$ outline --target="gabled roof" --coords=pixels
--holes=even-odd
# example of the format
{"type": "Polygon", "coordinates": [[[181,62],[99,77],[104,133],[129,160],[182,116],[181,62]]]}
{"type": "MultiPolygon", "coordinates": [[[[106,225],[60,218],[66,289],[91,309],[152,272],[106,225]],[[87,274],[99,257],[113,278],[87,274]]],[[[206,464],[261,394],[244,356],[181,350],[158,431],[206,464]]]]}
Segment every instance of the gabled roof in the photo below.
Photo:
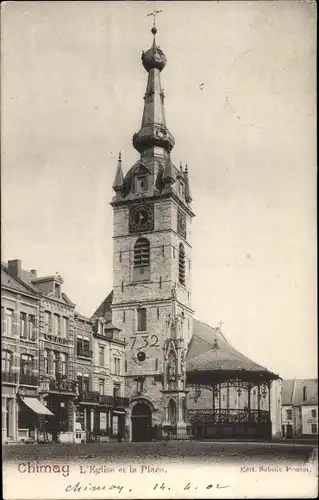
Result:
{"type": "Polygon", "coordinates": [[[74,314],[75,318],[83,321],[91,323],[91,318],[87,317],[83,315],[77,311],[74,311],[74,314]]]}
{"type": "Polygon", "coordinates": [[[187,373],[205,371],[230,371],[235,372],[248,371],[268,373],[271,374],[266,368],[256,363],[233,347],[228,341],[222,331],[218,328],[213,328],[204,323],[194,319],[193,324],[193,335],[189,345],[187,356],[187,373]]]}
{"type": "Polygon", "coordinates": [[[4,286],[8,287],[17,292],[31,294],[35,296],[35,298],[39,298],[39,293],[32,285],[24,283],[21,279],[13,277],[8,271],[7,267],[3,264],[1,264],[1,285],[4,286]]]}
{"type": "MultiPolygon", "coordinates": [[[[18,278],[11,275],[8,270],[8,266],[6,262],[1,262],[1,282],[3,286],[8,286],[9,279],[11,283],[11,287],[16,288],[19,284],[19,291],[23,292],[32,293],[40,297],[46,297],[51,299],[58,300],[54,296],[49,294],[45,295],[38,289],[36,283],[50,279],[63,283],[62,278],[58,275],[48,277],[40,278],[34,278],[29,270],[21,269],[21,278],[18,278]],[[5,275],[6,275],[11,278],[6,278],[5,275]],[[12,283],[15,283],[15,286],[13,287],[12,283]]],[[[75,305],[63,291],[59,300],[70,306],[75,307],[75,305]]]]}
{"type": "Polygon", "coordinates": [[[70,298],[63,292],[61,293],[61,297],[65,303],[66,302],[69,305],[75,307],[76,304],[72,302],[70,298]]]}
{"type": "Polygon", "coordinates": [[[297,406],[305,404],[318,404],[318,379],[289,379],[287,380],[283,380],[282,385],[282,405],[292,405],[297,406]],[[304,395],[304,388],[306,388],[306,400],[303,399],[304,395]],[[309,403],[306,402],[309,400],[309,403]]]}
{"type": "Polygon", "coordinates": [[[96,310],[92,316],[92,318],[101,317],[105,318],[108,322],[111,322],[112,318],[111,310],[111,306],[113,298],[113,289],[107,296],[96,310]]]}

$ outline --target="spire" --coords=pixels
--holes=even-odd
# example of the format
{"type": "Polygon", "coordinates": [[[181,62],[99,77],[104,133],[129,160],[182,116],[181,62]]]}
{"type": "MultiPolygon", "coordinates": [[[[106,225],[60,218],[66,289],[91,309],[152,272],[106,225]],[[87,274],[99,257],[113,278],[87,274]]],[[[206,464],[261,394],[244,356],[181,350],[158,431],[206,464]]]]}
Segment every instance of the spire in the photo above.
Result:
{"type": "Polygon", "coordinates": [[[175,177],[173,171],[173,166],[170,157],[166,161],[162,177],[162,180],[165,186],[169,186],[175,182],[175,177]]]}
{"type": "Polygon", "coordinates": [[[188,167],[186,163],[184,174],[185,182],[185,196],[187,203],[190,203],[192,200],[191,192],[190,188],[190,184],[188,174],[188,167]]]}
{"type": "Polygon", "coordinates": [[[154,19],[153,26],[151,30],[153,37],[153,42],[152,47],[142,54],[142,63],[145,69],[148,73],[148,78],[145,96],[144,97],[144,108],[141,126],[140,130],[133,136],[133,146],[142,154],[147,150],[151,149],[155,146],[161,147],[168,154],[174,146],[175,142],[174,138],[168,129],[166,123],[164,105],[164,92],[161,86],[160,74],[166,64],[167,60],[161,49],[157,46],[155,37],[157,30],[155,23],[155,17],[160,11],[156,11],[154,7],[153,12],[147,15],[153,15],[154,19]]]}
{"type": "Polygon", "coordinates": [[[116,173],[113,185],[113,190],[116,192],[120,192],[122,189],[124,177],[123,174],[122,165],[121,152],[119,152],[118,162],[117,166],[116,173]]]}

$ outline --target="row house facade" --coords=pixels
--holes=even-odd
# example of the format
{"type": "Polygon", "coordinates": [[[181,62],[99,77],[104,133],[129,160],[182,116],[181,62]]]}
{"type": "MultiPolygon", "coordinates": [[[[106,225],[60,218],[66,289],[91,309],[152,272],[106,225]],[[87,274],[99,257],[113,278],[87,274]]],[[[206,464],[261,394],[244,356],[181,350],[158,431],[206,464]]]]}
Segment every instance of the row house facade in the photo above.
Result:
{"type": "Polygon", "coordinates": [[[78,388],[77,411],[77,424],[79,421],[86,434],[86,440],[106,440],[119,435],[124,436],[126,411],[125,409],[128,405],[128,400],[124,398],[123,367],[123,356],[124,342],[120,340],[118,330],[110,323],[101,318],[88,318],[76,312],[76,375],[78,388]]]}
{"type": "Polygon", "coordinates": [[[38,379],[39,375],[39,323],[40,297],[32,288],[24,284],[18,277],[20,273],[19,262],[11,261],[8,267],[1,265],[1,311],[2,373],[1,377],[2,385],[2,442],[14,442],[20,439],[29,437],[29,428],[34,426],[27,407],[25,403],[31,398],[37,399],[39,395],[38,379]]]}
{"type": "Polygon", "coordinates": [[[282,436],[286,438],[290,438],[294,436],[314,436],[318,435],[318,379],[295,379],[282,380],[282,436]]]}
{"type": "Polygon", "coordinates": [[[101,439],[107,439],[120,433],[124,435],[127,401],[123,396],[123,342],[119,340],[117,330],[110,324],[86,317],[75,311],[75,305],[62,290],[63,280],[58,274],[39,278],[35,270],[27,271],[22,269],[20,259],[2,264],[2,434],[3,442],[26,440],[73,442],[101,439]]]}
{"type": "Polygon", "coordinates": [[[53,414],[53,418],[48,417],[46,421],[44,440],[51,439],[55,441],[59,439],[72,442],[74,433],[74,400],[76,396],[76,389],[74,354],[74,312],[75,306],[62,290],[63,279],[58,275],[37,278],[34,273],[30,278],[32,285],[38,289],[42,296],[40,314],[40,343],[39,347],[40,363],[40,378],[39,382],[41,399],[53,414]]]}

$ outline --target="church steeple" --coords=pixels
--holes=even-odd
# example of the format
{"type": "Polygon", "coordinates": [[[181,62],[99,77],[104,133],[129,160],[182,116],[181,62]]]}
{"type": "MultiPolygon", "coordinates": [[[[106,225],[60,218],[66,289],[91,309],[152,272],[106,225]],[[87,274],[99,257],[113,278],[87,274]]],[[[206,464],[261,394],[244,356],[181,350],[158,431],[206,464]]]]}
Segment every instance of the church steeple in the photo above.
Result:
{"type": "Polygon", "coordinates": [[[164,92],[161,86],[160,74],[167,62],[166,56],[156,43],[156,36],[157,30],[154,23],[151,31],[153,35],[153,42],[152,47],[142,54],[142,63],[145,69],[148,73],[148,78],[146,92],[144,98],[144,108],[141,126],[140,130],[133,135],[133,146],[143,155],[147,151],[152,150],[156,147],[162,148],[162,155],[165,156],[171,151],[175,143],[175,139],[166,126],[164,103],[164,92]]]}

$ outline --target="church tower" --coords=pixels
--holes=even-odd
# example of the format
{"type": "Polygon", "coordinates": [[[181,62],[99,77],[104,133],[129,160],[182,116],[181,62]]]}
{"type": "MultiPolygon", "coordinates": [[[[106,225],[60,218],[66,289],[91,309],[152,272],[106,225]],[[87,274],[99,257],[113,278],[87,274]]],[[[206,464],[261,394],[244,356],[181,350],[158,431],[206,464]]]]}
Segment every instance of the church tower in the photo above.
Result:
{"type": "Polygon", "coordinates": [[[148,75],[141,126],[139,130],[133,137],[133,145],[140,155],[138,159],[124,176],[120,153],[113,186],[114,194],[111,204],[113,208],[113,286],[112,323],[120,328],[126,343],[124,367],[125,383],[125,395],[131,401],[128,419],[130,437],[133,441],[150,439],[158,434],[181,437],[187,434],[186,401],[186,371],[185,360],[188,343],[192,336],[193,314],[191,299],[192,246],[191,241],[191,225],[194,214],[191,209],[191,193],[187,165],[177,168],[170,157],[175,141],[166,124],[164,105],[164,92],[161,86],[161,73],[167,62],[165,55],[156,43],[156,31],[155,22],[152,29],[153,43],[150,49],[142,53],[142,64],[148,75]]]}

